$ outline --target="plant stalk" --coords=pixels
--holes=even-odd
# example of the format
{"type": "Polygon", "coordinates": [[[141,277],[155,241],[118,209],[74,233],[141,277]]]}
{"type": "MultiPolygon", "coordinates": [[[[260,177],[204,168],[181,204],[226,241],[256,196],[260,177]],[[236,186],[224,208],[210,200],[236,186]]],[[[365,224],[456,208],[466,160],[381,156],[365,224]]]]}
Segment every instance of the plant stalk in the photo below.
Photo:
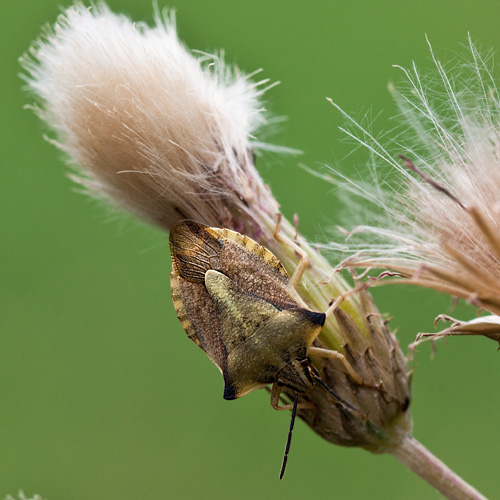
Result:
{"type": "Polygon", "coordinates": [[[488,500],[484,496],[455,473],[436,457],[412,436],[406,436],[397,447],[394,448],[391,452],[397,459],[409,469],[417,474],[450,500],[488,500]]]}

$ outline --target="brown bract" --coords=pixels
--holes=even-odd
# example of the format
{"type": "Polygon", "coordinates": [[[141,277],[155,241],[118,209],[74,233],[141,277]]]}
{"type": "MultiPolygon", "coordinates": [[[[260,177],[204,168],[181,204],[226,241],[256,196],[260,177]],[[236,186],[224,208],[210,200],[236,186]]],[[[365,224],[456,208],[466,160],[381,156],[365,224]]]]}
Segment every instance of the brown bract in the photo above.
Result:
{"type": "Polygon", "coordinates": [[[362,378],[362,383],[356,382],[343,368],[342,364],[334,360],[317,358],[313,360],[326,384],[342,397],[356,407],[358,411],[352,411],[339,404],[336,398],[318,386],[303,396],[303,400],[312,402],[316,407],[316,411],[310,412],[299,410],[299,416],[305,420],[312,429],[328,441],[345,446],[359,446],[376,453],[389,452],[398,445],[400,440],[411,434],[412,420],[408,410],[411,398],[410,381],[407,362],[395,337],[378,311],[369,294],[361,289],[357,294],[360,301],[360,311],[368,327],[368,332],[366,336],[350,314],[339,308],[333,314],[339,328],[345,336],[346,341],[342,348],[347,359],[355,371],[362,378]]]}

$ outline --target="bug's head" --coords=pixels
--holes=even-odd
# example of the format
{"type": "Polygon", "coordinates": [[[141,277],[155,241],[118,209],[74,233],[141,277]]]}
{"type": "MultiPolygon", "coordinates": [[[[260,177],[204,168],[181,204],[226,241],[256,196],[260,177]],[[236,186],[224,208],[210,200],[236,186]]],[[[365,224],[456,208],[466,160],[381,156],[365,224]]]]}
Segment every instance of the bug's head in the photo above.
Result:
{"type": "Polygon", "coordinates": [[[302,393],[306,392],[313,387],[314,381],[309,364],[309,360],[307,358],[300,360],[292,360],[285,365],[277,374],[278,383],[298,393],[302,393]]]}
{"type": "Polygon", "coordinates": [[[275,350],[280,352],[279,370],[275,375],[275,381],[292,390],[299,393],[305,393],[314,386],[314,380],[307,356],[307,350],[322,329],[326,318],[324,313],[319,313],[300,308],[296,308],[286,311],[281,311],[274,319],[275,329],[273,338],[279,348],[275,350]]]}

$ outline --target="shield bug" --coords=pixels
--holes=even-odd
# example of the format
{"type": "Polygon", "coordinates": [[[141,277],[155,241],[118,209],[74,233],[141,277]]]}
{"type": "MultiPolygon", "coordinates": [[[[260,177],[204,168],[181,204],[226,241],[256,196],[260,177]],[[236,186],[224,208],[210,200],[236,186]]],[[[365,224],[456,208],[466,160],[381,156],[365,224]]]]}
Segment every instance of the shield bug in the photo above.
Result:
{"type": "MultiPolygon", "coordinates": [[[[290,444],[291,432],[297,408],[312,408],[306,404],[297,405],[298,394],[308,392],[317,380],[342,403],[354,409],[327,387],[309,365],[308,356],[330,357],[342,360],[353,379],[360,381],[341,353],[311,346],[319,334],[328,315],[338,303],[340,299],[326,312],[315,312],[308,309],[295,288],[308,264],[307,255],[291,242],[301,257],[298,267],[290,279],[282,264],[271,252],[248,237],[232,230],[209,227],[193,220],[182,220],[170,231],[170,243],[172,258],[171,285],[173,302],[179,319],[189,338],[203,350],[220,370],[224,379],[224,398],[230,400],[236,399],[258,388],[271,385],[271,404],[276,409],[292,409],[292,419],[281,474],[282,478],[290,444]],[[279,405],[281,387],[286,387],[295,393],[294,403],[279,405]]],[[[280,239],[278,225],[275,237],[280,239]]]]}

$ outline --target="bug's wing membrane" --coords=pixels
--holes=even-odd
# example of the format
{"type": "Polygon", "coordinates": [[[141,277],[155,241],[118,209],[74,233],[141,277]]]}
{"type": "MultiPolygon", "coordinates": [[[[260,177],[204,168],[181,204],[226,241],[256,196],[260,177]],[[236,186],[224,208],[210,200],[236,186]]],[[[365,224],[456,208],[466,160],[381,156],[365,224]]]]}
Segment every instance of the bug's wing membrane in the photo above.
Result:
{"type": "Polygon", "coordinates": [[[206,230],[225,239],[220,258],[220,264],[226,275],[243,289],[263,299],[281,309],[288,309],[297,307],[297,301],[290,295],[288,287],[288,276],[281,262],[268,250],[250,238],[239,233],[225,229],[210,228],[206,230]]]}
{"type": "Polygon", "coordinates": [[[205,274],[208,269],[220,268],[220,256],[223,244],[221,240],[213,238],[211,234],[207,232],[207,226],[192,220],[186,220],[176,225],[171,231],[169,236],[173,266],[177,274],[181,277],[190,281],[204,284],[205,274]]]}
{"type": "Polygon", "coordinates": [[[216,309],[205,287],[205,275],[208,270],[220,267],[220,256],[223,242],[207,232],[207,226],[192,220],[184,220],[172,228],[169,238],[173,263],[171,277],[172,298],[179,319],[189,338],[205,351],[214,364],[224,373],[227,356],[226,350],[220,331],[219,321],[216,309]]]}
{"type": "Polygon", "coordinates": [[[186,280],[172,272],[171,276],[172,296],[174,305],[179,319],[189,338],[195,342],[198,346],[204,350],[214,364],[224,373],[226,368],[227,352],[220,331],[219,320],[215,306],[211,300],[207,291],[203,285],[186,280]]]}

